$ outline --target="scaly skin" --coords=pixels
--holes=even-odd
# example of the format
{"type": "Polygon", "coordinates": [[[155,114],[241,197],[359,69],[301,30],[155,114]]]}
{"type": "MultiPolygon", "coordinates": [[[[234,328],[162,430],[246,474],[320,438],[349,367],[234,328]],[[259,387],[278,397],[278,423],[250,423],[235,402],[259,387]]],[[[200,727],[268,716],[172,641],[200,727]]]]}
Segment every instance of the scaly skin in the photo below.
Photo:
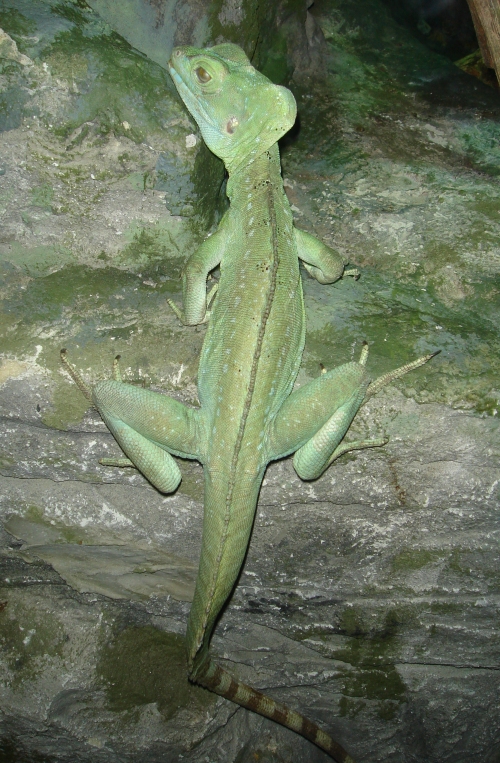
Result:
{"type": "Polygon", "coordinates": [[[90,392],[62,353],[63,361],[82,391],[90,397],[128,458],[110,464],[135,466],[162,492],[172,492],[180,482],[180,473],[172,455],[200,460],[205,471],[205,499],[202,550],[194,597],[187,628],[188,671],[190,679],[223,696],[301,733],[340,763],[355,763],[345,750],[315,724],[232,677],[209,656],[209,644],[218,615],[231,594],[247,550],[263,476],[268,463],[293,452],[296,471],[304,479],[317,479],[336,457],[349,450],[384,445],[385,440],[341,443],[363,401],[394,379],[428,361],[428,355],[390,373],[370,385],[365,368],[367,349],[363,349],[359,363],[348,363],[293,391],[304,345],[305,319],[298,258],[320,283],[332,283],[346,273],[341,256],[310,235],[294,228],[291,211],[283,189],[277,141],[293,124],[297,110],[291,92],[273,84],[251,66],[242,49],[228,43],[207,50],[177,48],[171,57],[170,72],[183,101],[197,122],[210,149],[223,159],[229,173],[228,192],[230,207],[218,228],[189,259],[183,275],[183,311],[171,303],[178,317],[189,326],[209,320],[199,365],[198,386],[200,406],[196,410],[155,392],[123,385],[116,365],[113,381],[98,382],[90,392]],[[218,264],[221,272],[213,309],[207,311],[206,278],[218,264]]]}

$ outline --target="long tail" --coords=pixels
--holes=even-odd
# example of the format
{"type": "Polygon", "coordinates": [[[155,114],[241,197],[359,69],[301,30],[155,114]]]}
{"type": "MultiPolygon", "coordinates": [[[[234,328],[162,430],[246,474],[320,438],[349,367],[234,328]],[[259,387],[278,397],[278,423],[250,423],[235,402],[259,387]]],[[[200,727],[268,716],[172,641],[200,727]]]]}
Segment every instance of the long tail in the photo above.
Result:
{"type": "Polygon", "coordinates": [[[187,626],[186,641],[188,674],[190,680],[233,702],[281,724],[300,734],[326,752],[338,763],[355,763],[346,751],[318,726],[304,717],[249,686],[235,679],[212,659],[209,650],[212,633],[219,615],[233,589],[244,559],[252,527],[263,472],[256,476],[243,470],[235,476],[232,469],[229,478],[205,469],[205,502],[202,547],[197,582],[187,626]]]}
{"type": "Polygon", "coordinates": [[[296,732],[330,755],[338,763],[355,763],[354,759],[348,754],[346,750],[317,725],[300,714],[277,702],[266,695],[235,679],[207,655],[203,663],[193,669],[190,675],[190,680],[199,684],[219,695],[272,720],[296,732]]]}

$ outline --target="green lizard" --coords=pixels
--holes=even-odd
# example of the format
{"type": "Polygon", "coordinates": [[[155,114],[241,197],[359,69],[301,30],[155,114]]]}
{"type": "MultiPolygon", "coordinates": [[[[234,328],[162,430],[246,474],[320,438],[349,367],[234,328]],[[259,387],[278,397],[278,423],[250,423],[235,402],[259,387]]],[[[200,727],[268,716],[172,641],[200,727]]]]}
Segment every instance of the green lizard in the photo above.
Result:
{"type": "Polygon", "coordinates": [[[345,271],[341,256],[309,234],[294,227],[290,207],[283,189],[277,141],[293,126],[297,109],[291,91],[275,85],[253,68],[242,49],[229,43],[205,50],[188,47],[174,49],[168,68],[183,102],[197,122],[208,147],[223,160],[229,174],[227,193],[231,203],[216,232],[205,240],[189,260],[183,274],[183,311],[170,304],[186,326],[209,322],[197,373],[200,408],[190,408],[167,396],[121,383],[117,361],[114,367],[114,379],[97,383],[90,391],[61,351],[62,360],[77,384],[97,408],[128,459],[102,460],[109,465],[135,465],[160,492],[175,491],[182,477],[173,456],[198,460],[204,465],[205,485],[203,537],[197,582],[187,628],[187,651],[189,679],[221,695],[299,732],[341,763],[354,763],[346,751],[314,723],[232,677],[212,659],[208,650],[215,623],[235,584],[247,550],[263,476],[269,462],[294,453],[293,465],[303,480],[317,479],[334,460],[347,451],[383,445],[387,440],[341,442],[361,405],[386,384],[430,360],[430,354],[370,382],[366,372],[367,346],[363,348],[359,362],[346,363],[293,391],[304,345],[305,320],[299,260],[319,282],[327,284],[355,271],[345,271]],[[207,275],[220,264],[218,291],[207,298],[207,275]]]}

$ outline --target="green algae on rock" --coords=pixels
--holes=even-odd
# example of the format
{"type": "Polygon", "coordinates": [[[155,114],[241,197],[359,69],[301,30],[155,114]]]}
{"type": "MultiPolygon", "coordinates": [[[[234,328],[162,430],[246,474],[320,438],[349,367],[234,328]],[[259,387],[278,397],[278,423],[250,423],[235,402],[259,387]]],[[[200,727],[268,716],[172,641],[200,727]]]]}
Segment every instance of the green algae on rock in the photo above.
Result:
{"type": "MultiPolygon", "coordinates": [[[[358,424],[359,437],[389,436],[385,450],[345,457],[304,495],[286,461],[272,465],[266,474],[245,575],[221,623],[226,658],[241,664],[251,680],[297,696],[297,703],[312,708],[365,755],[439,763],[498,754],[496,601],[499,583],[496,536],[498,511],[498,309],[499,281],[498,97],[455,69],[451,62],[424,47],[393,21],[378,0],[316,2],[312,9],[327,38],[326,80],[294,88],[300,105],[300,128],[282,143],[284,173],[297,224],[324,239],[361,270],[361,279],[326,290],[304,275],[308,320],[307,343],[300,382],[356,356],[363,338],[370,343],[369,366],[374,376],[413,355],[441,348],[440,358],[365,406],[358,424]]],[[[23,544],[36,539],[69,565],[74,545],[110,544],[116,570],[121,547],[138,570],[151,569],[150,545],[196,562],[201,534],[201,468],[183,465],[184,481],[175,497],[159,498],[133,469],[114,471],[97,463],[103,455],[118,455],[86,402],[59,371],[58,350],[65,345],[88,379],[108,378],[112,358],[120,352],[127,381],[164,388],[196,405],[195,374],[204,332],[180,330],[164,302],[178,296],[180,266],[221,212],[220,166],[204,164],[198,130],[173,96],[164,71],[135,50],[84,4],[3,0],[0,24],[34,66],[2,60],[0,191],[2,284],[1,447],[2,585],[0,634],[6,639],[2,675],[0,746],[13,758],[59,760],[64,748],[70,761],[177,755],[192,763],[253,754],[265,732],[255,719],[182,696],[178,713],[161,687],[176,678],[167,676],[168,634],[182,631],[187,603],[149,592],[113,600],[101,590],[77,591],[23,544]],[[144,649],[128,681],[119,668],[135,659],[134,638],[144,649]],[[139,669],[151,670],[141,690],[139,669]]],[[[259,55],[275,80],[290,76],[283,36],[259,55]]],[[[288,738],[274,737],[271,746],[286,755],[288,738]]],[[[225,3],[227,22],[238,17],[235,4],[225,3]]],[[[292,744],[291,762],[303,753],[292,744]]]]}

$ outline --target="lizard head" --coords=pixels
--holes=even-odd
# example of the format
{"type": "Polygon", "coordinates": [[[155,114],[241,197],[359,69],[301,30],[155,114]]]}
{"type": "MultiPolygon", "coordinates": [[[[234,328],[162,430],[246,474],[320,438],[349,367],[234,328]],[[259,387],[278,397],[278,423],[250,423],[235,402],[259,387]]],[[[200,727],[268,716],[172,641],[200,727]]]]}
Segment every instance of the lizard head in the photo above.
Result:
{"type": "Polygon", "coordinates": [[[262,153],[268,149],[292,127],[296,117],[296,104],[292,93],[286,88],[275,85],[253,67],[243,50],[234,44],[226,43],[207,49],[198,49],[187,46],[174,49],[169,64],[169,70],[175,85],[185,105],[196,121],[210,150],[222,159],[230,172],[249,159],[262,153]]]}

